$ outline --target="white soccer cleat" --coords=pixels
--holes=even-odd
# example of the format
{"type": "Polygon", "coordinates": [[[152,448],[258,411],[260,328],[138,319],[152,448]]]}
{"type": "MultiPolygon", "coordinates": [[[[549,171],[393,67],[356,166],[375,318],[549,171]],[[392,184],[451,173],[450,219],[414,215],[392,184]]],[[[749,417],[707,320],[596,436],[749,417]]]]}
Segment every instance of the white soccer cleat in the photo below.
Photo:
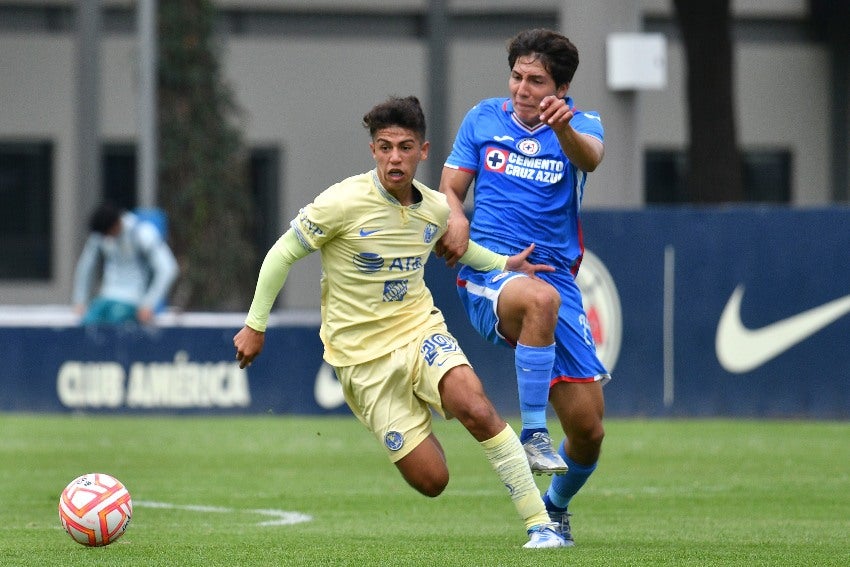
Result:
{"type": "Polygon", "coordinates": [[[528,530],[529,540],[523,547],[529,549],[554,548],[563,547],[567,546],[565,539],[558,533],[554,524],[541,524],[528,530]]]}

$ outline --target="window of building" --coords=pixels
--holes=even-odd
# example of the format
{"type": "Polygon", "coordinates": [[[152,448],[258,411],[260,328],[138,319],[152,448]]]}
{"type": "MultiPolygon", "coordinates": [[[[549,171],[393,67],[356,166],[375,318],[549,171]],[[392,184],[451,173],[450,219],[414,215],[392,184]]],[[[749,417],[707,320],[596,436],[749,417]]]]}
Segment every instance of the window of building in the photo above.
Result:
{"type": "Polygon", "coordinates": [[[266,251],[275,243],[281,233],[278,221],[279,209],[278,203],[279,193],[279,176],[281,156],[278,147],[264,147],[254,148],[250,151],[249,164],[249,177],[255,208],[253,226],[254,230],[253,239],[258,256],[257,271],[262,261],[266,251]]]}
{"type": "Polygon", "coordinates": [[[47,280],[51,278],[52,236],[52,178],[53,144],[46,141],[29,142],[0,142],[0,279],[47,280]]]}
{"type": "MultiPolygon", "coordinates": [[[[747,150],[742,152],[744,196],[746,202],[758,202],[789,203],[791,199],[791,151],[783,149],[747,150]]],[[[646,204],[670,204],[691,202],[686,186],[687,166],[687,153],[683,150],[650,150],[645,153],[644,181],[646,204]]]]}
{"type": "Polygon", "coordinates": [[[766,150],[764,151],[748,151],[744,153],[743,167],[744,165],[743,179],[746,201],[786,203],[791,201],[791,152],[787,150],[772,151],[766,150]]]}
{"type": "Polygon", "coordinates": [[[103,146],[102,162],[102,176],[103,196],[104,200],[108,200],[125,209],[134,209],[138,203],[136,189],[136,149],[133,143],[115,143],[103,146]]]}
{"type": "MultiPolygon", "coordinates": [[[[280,149],[273,146],[250,148],[248,169],[249,181],[255,208],[255,215],[252,221],[253,239],[261,262],[267,249],[279,238],[278,211],[280,149]]],[[[127,209],[135,208],[138,204],[136,188],[136,149],[134,144],[114,143],[104,145],[103,156],[103,193],[104,197],[127,209]]]]}

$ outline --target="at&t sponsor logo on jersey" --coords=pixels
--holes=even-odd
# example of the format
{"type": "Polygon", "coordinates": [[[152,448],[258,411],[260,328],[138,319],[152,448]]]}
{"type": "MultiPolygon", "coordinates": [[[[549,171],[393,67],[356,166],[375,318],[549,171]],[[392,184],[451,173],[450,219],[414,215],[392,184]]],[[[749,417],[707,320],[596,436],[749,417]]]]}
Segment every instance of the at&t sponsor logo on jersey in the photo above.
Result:
{"type": "MultiPolygon", "coordinates": [[[[386,260],[377,253],[363,252],[353,256],[353,263],[357,270],[364,273],[375,273],[379,271],[386,265],[386,260]]],[[[423,268],[422,258],[418,256],[396,258],[392,259],[387,269],[389,271],[417,271],[423,268]]]]}
{"type": "Polygon", "coordinates": [[[559,160],[530,157],[516,152],[509,152],[500,148],[492,147],[487,149],[485,157],[485,168],[489,171],[501,173],[521,179],[550,184],[559,182],[563,177],[565,168],[564,162],[559,160]]]}
{"type": "Polygon", "coordinates": [[[374,273],[380,270],[384,265],[385,261],[379,254],[370,252],[362,252],[353,256],[353,264],[358,271],[365,273],[374,273]]]}

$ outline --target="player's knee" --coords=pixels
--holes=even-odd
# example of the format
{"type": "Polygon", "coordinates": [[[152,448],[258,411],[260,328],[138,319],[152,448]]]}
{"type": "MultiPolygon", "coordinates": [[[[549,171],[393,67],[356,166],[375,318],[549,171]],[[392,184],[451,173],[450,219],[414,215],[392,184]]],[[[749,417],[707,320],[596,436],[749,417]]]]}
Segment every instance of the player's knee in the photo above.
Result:
{"type": "Polygon", "coordinates": [[[427,441],[418,447],[410,454],[398,461],[396,465],[406,482],[413,488],[425,496],[434,497],[439,496],[445,489],[449,481],[449,473],[444,456],[438,443],[434,441],[434,445],[430,447],[427,441]]]}
{"type": "Polygon", "coordinates": [[[547,284],[529,286],[525,298],[526,315],[532,317],[549,322],[554,327],[557,321],[558,312],[561,304],[561,300],[560,296],[555,288],[547,284]]]}
{"type": "Polygon", "coordinates": [[[598,450],[601,446],[605,436],[605,432],[602,422],[598,420],[589,420],[585,422],[577,424],[578,426],[573,428],[573,433],[570,437],[571,444],[581,445],[589,450],[598,450]]]}
{"type": "Polygon", "coordinates": [[[448,484],[449,478],[448,470],[447,470],[437,474],[433,474],[421,479],[415,484],[413,484],[414,488],[423,495],[433,498],[438,496],[444,491],[448,484]]]}
{"type": "Polygon", "coordinates": [[[590,430],[588,436],[588,442],[597,448],[601,446],[605,436],[604,428],[601,423],[595,427],[590,430]]]}

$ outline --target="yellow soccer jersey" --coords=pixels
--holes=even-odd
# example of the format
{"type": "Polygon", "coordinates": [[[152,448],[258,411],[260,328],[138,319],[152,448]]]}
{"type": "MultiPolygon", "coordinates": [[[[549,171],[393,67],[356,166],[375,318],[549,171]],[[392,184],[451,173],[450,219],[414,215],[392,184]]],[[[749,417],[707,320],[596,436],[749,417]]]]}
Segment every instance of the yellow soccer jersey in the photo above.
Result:
{"type": "Polygon", "coordinates": [[[326,189],[290,223],[304,247],[310,250],[320,250],[322,262],[321,293],[322,325],[320,335],[325,347],[325,359],[333,366],[347,366],[375,359],[413,340],[435,309],[432,297],[424,282],[424,266],[436,242],[445,232],[450,210],[445,196],[416,182],[415,186],[421,195],[421,201],[409,206],[403,206],[381,186],[374,171],[347,178],[326,189]]]}

